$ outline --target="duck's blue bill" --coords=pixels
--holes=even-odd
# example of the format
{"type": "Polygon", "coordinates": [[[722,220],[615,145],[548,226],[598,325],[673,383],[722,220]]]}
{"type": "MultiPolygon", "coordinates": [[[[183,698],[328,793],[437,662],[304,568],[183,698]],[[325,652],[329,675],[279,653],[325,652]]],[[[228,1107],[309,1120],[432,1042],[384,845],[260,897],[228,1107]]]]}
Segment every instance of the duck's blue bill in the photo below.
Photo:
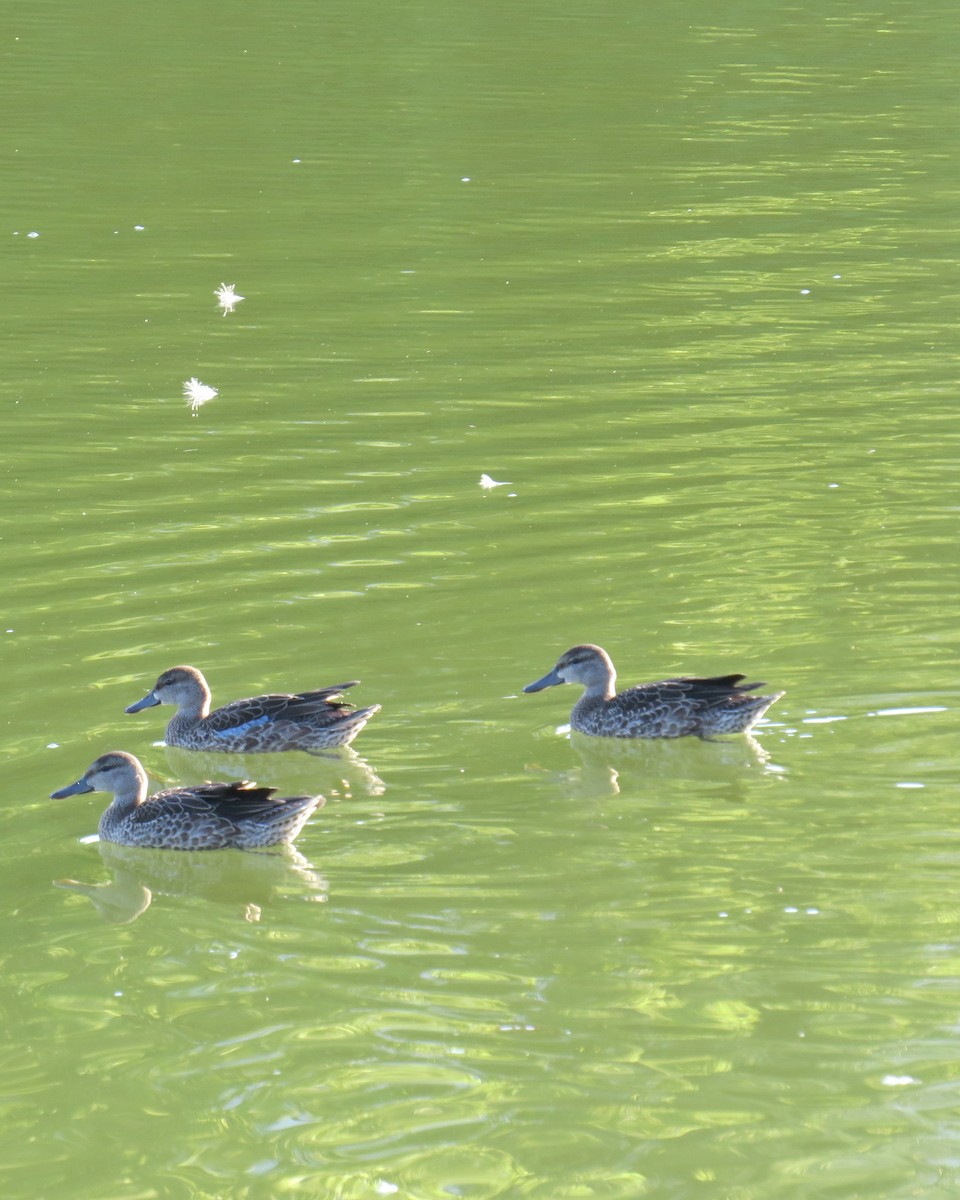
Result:
{"type": "Polygon", "coordinates": [[[82,794],[93,791],[93,787],[81,779],[51,794],[50,798],[57,799],[65,798],[77,794],[82,794]]]}
{"type": "Polygon", "coordinates": [[[533,693],[548,687],[565,683],[566,681],[562,679],[554,668],[540,679],[522,688],[524,693],[533,693]]]}
{"type": "Polygon", "coordinates": [[[138,712],[146,708],[152,707],[160,704],[160,701],[153,690],[139,701],[132,704],[125,709],[125,713],[130,714],[138,712]]]}

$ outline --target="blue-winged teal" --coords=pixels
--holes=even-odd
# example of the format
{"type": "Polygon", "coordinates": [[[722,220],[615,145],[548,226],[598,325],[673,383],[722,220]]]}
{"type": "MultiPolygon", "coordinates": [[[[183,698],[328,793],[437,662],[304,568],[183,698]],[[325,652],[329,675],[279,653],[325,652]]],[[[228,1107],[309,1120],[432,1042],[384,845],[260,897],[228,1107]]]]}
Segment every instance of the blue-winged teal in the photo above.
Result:
{"type": "Polygon", "coordinates": [[[708,678],[679,678],[639,685],[616,693],[616,671],[609,656],[600,646],[577,645],[566,652],[548,674],[523,689],[527,693],[568,682],[580,683],[586,690],[571,711],[571,727],[583,733],[597,736],[627,738],[670,738],[688,735],[704,736],[747,731],[784,692],[758,697],[746,693],[765,685],[761,683],[743,684],[744,675],[738,674],[708,678]]]}
{"type": "Polygon", "coordinates": [[[94,791],[112,792],[114,799],[99,819],[99,838],[124,845],[180,850],[202,850],[230,848],[255,849],[292,842],[314,810],[323,803],[323,796],[272,797],[276,789],[257,786],[252,782],[210,783],[164,790],[148,797],[148,778],[140,762],[130,754],[114,751],[99,757],[78,781],[51,794],[52,800],[94,791]]]}
{"type": "Polygon", "coordinates": [[[175,704],[179,709],[167,726],[165,740],[168,745],[197,750],[215,750],[244,753],[301,750],[312,752],[349,744],[372,716],[380,710],[379,704],[355,710],[349,702],[339,699],[341,691],[356,685],[357,681],[299,694],[273,694],[238,700],[210,712],[211,693],[202,673],[192,666],[177,666],[162,673],[151,691],[142,699],[126,708],[127,714],[160,704],[175,704]]]}

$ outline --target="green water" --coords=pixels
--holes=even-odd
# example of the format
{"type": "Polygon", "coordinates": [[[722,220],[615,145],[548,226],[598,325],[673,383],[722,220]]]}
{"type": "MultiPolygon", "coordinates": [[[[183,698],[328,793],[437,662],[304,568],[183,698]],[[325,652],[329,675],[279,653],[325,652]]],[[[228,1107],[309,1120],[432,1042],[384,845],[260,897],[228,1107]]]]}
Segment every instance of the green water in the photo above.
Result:
{"type": "Polygon", "coordinates": [[[11,14],[0,45],[4,192],[0,224],[6,801],[2,808],[3,1196],[67,1200],[523,1197],[544,1200],[899,1198],[957,1194],[960,967],[956,584],[956,251],[960,206],[955,6],[942,1],[885,11],[821,4],[418,4],[50,3],[11,14]],[[328,797],[289,856],[137,852],[95,843],[102,796],[45,799],[114,747],[139,755],[157,783],[239,775],[328,797]],[[749,740],[618,745],[567,734],[573,688],[519,694],[579,640],[606,646],[625,685],[670,674],[743,671],[787,693],[749,740]],[[219,699],[361,679],[354,698],[384,708],[343,756],[205,757],[162,747],[164,709],[123,715],[166,666],[201,666],[219,699]],[[195,375],[220,393],[192,415],[181,385],[195,375]],[[224,280],[247,298],[224,316],[212,292],[224,280]]]}

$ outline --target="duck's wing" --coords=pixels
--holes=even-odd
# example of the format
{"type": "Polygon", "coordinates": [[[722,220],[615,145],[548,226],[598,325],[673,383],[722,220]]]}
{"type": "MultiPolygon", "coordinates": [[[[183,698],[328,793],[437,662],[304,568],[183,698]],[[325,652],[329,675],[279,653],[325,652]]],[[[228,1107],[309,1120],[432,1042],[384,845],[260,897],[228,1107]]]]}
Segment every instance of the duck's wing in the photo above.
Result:
{"type": "Polygon", "coordinates": [[[741,684],[746,677],[742,674],[730,674],[725,676],[707,677],[680,677],[663,681],[655,686],[665,687],[671,685],[680,685],[690,691],[748,691],[765,685],[759,683],[741,684]]]}
{"type": "Polygon", "coordinates": [[[353,708],[351,702],[341,698],[342,691],[355,686],[360,682],[356,680],[325,688],[283,697],[270,697],[270,699],[283,699],[285,702],[275,719],[289,720],[298,722],[309,721],[312,716],[353,708]]]}
{"type": "Polygon", "coordinates": [[[286,801],[273,799],[276,788],[259,786],[248,781],[228,783],[206,783],[189,787],[168,789],[155,794],[134,810],[129,819],[138,824],[146,824],[161,818],[168,818],[175,813],[188,818],[201,818],[216,814],[234,821],[258,818],[273,812],[286,801]]]}
{"type": "Polygon", "coordinates": [[[297,694],[271,694],[237,700],[213,711],[204,719],[203,724],[213,733],[231,733],[272,723],[283,721],[298,723],[307,722],[317,715],[350,707],[349,703],[338,699],[343,690],[356,685],[357,680],[334,686],[297,694]]]}
{"type": "Polygon", "coordinates": [[[689,715],[717,704],[747,700],[745,693],[765,685],[761,683],[742,684],[743,673],[714,677],[678,677],[635,686],[618,693],[615,702],[622,709],[638,716],[657,715],[667,712],[689,715]]]}

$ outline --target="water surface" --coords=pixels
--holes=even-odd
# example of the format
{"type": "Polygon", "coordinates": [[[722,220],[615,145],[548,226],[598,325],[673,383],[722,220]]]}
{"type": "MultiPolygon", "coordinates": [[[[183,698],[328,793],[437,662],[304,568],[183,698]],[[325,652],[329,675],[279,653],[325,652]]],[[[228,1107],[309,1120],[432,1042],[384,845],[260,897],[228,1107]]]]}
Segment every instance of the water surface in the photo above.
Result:
{"type": "Polygon", "coordinates": [[[957,197],[954,9],[943,2],[891,14],[821,5],[639,6],[288,4],[279,9],[52,3],[22,12],[4,42],[3,417],[8,799],[4,812],[5,1196],[115,1200],[178,1197],[723,1197],[738,1200],[955,1194],[957,951],[954,310],[957,197]],[[111,747],[140,755],[156,783],[243,776],[328,798],[289,856],[162,855],[95,843],[101,798],[45,799],[111,747]],[[605,645],[627,684],[670,674],[743,671],[787,692],[750,740],[616,745],[568,735],[573,688],[519,694],[579,640],[605,645]],[[349,754],[216,759],[163,748],[163,709],[124,716],[161,670],[181,661],[202,667],[218,699],[360,679],[356,701],[384,705],[349,754]],[[193,416],[181,387],[192,376],[220,391],[193,416]],[[247,298],[225,316],[212,293],[223,280],[247,298]]]}

